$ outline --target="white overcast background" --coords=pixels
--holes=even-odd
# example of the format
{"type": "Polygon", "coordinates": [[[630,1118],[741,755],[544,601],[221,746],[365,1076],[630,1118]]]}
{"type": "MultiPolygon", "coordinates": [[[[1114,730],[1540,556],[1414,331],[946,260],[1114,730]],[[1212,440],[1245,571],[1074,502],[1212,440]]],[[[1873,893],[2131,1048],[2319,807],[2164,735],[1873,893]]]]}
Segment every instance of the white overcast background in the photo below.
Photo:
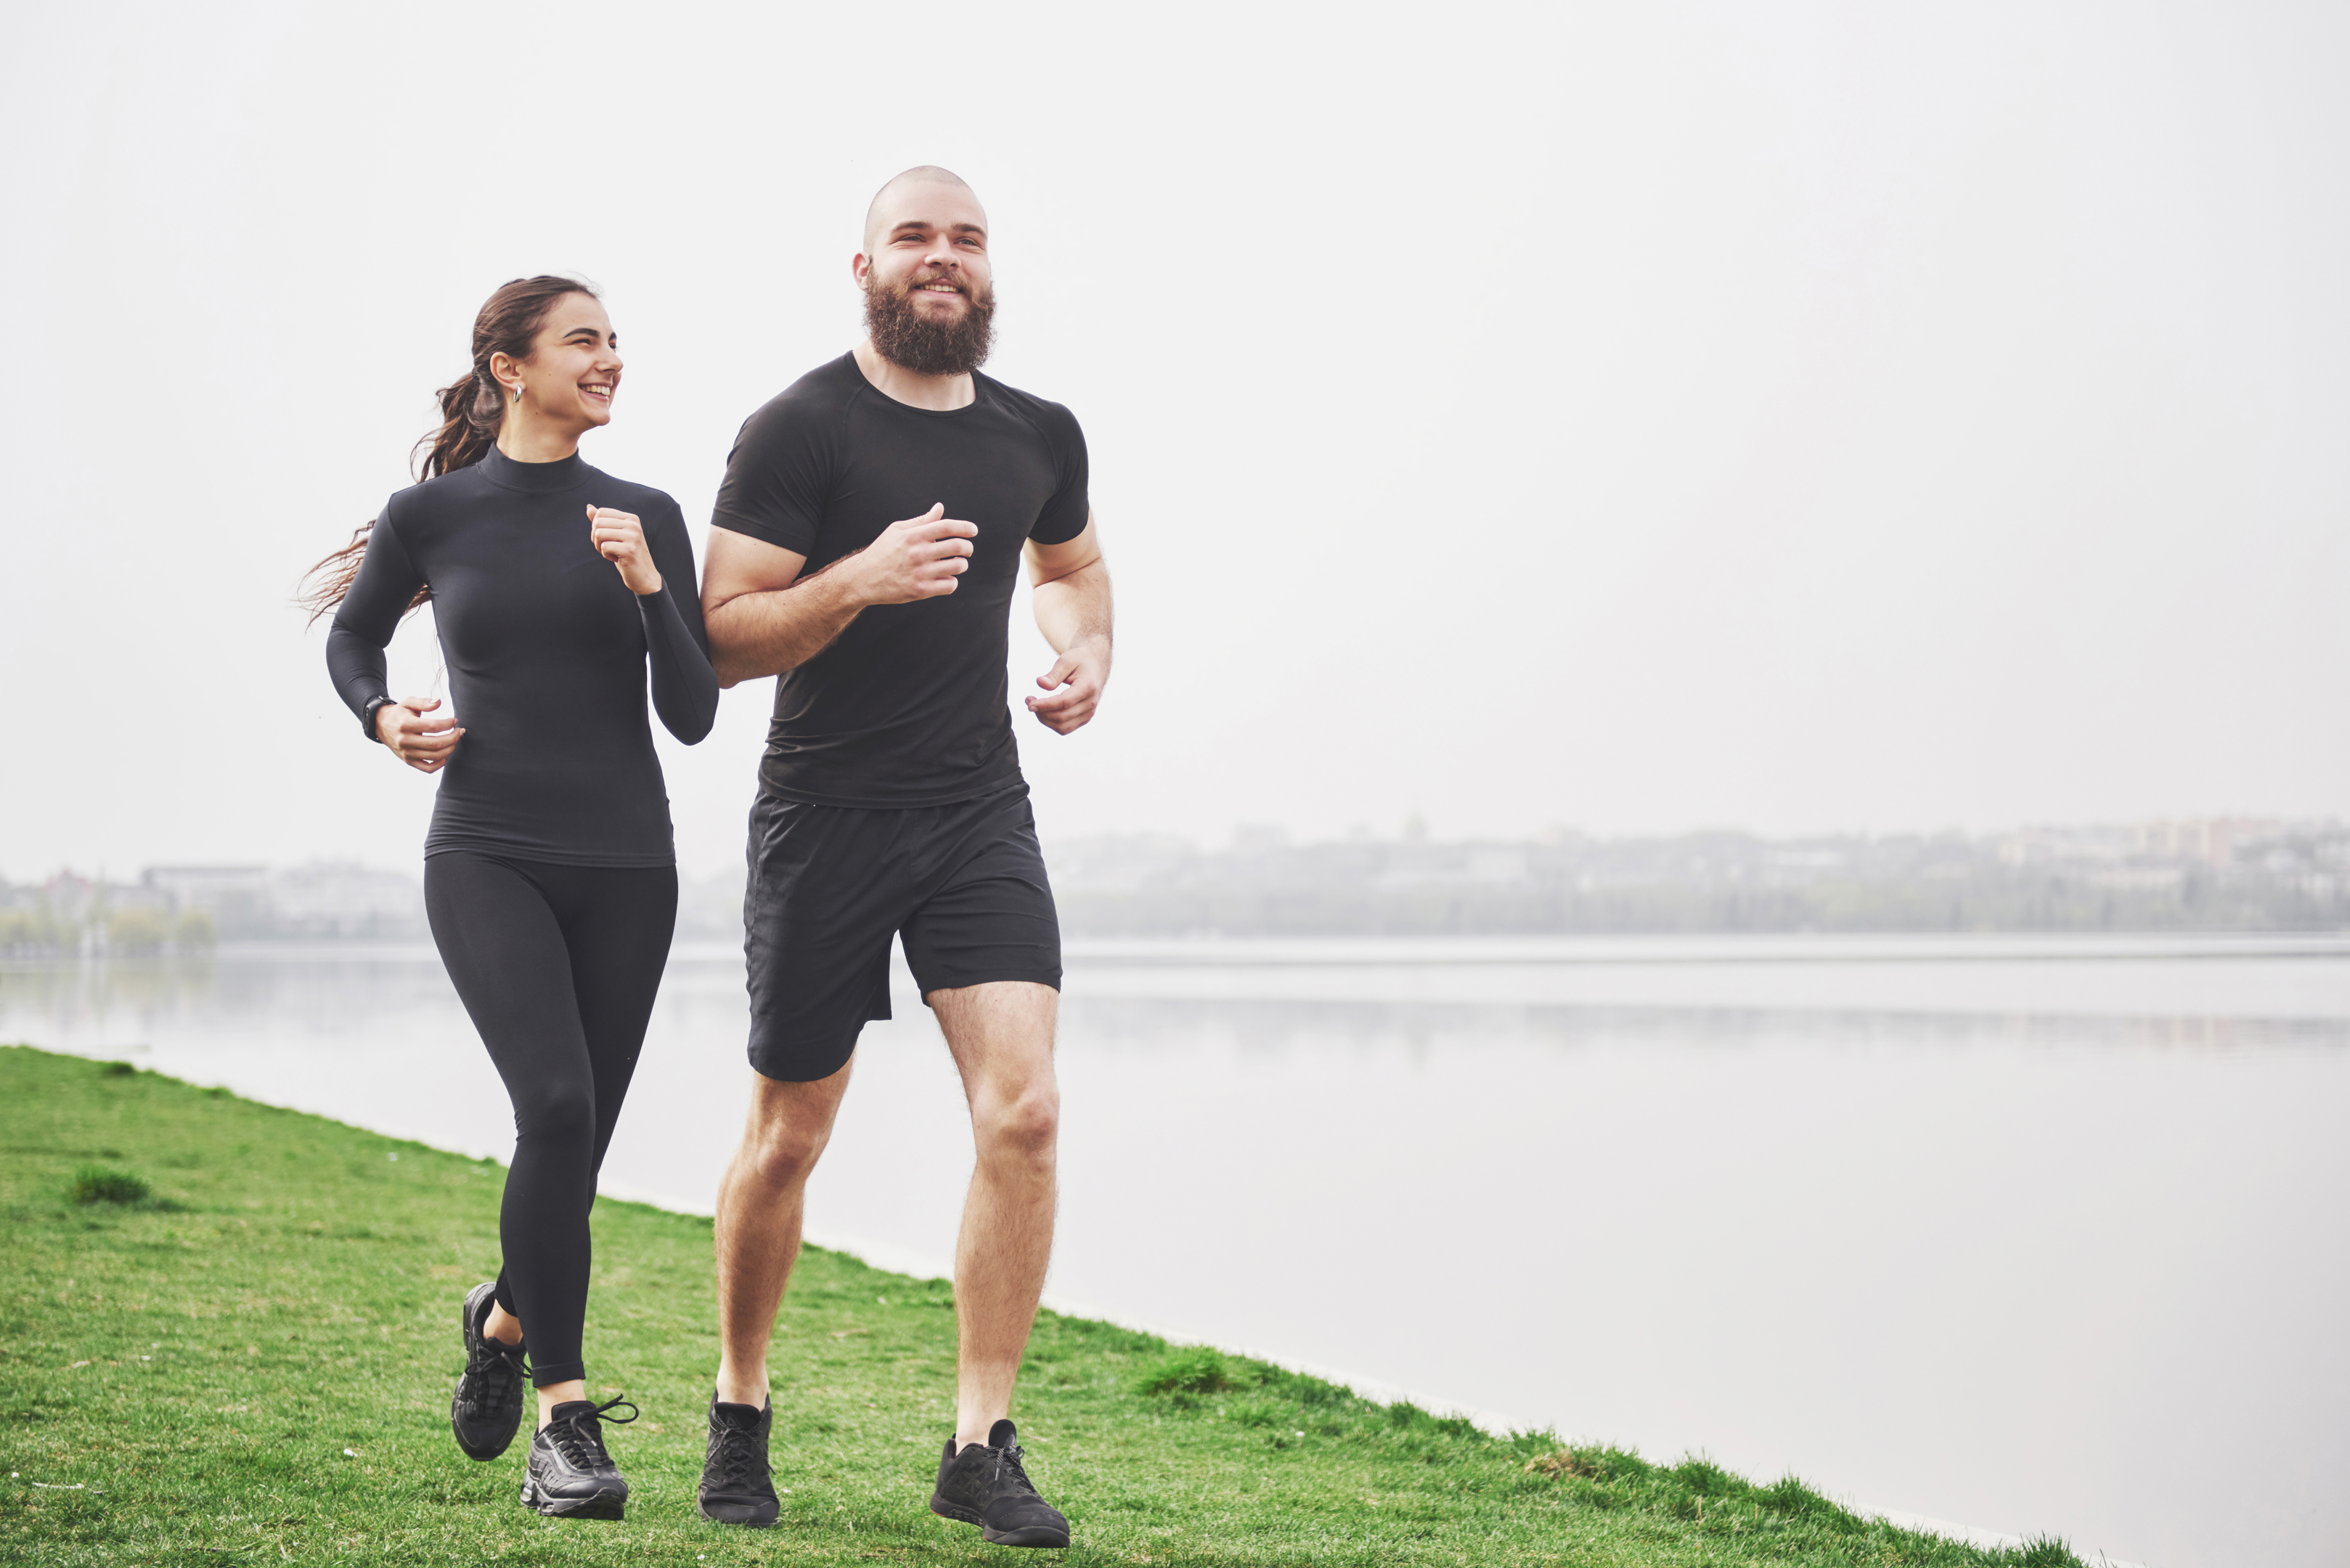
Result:
{"type": "MultiPolygon", "coordinates": [[[[13,6],[0,53],[7,601],[0,624],[10,701],[0,875],[208,860],[416,862],[433,787],[361,740],[288,598],[299,572],[401,484],[434,388],[463,372],[472,312],[507,276],[574,270],[604,289],[629,364],[613,425],[586,443],[592,463],[676,494],[699,535],[735,428],[753,408],[858,336],[848,263],[871,190],[901,166],[934,161],[965,174],[991,211],[1002,303],[996,374],[1077,411],[1119,597],[1118,665],[1099,720],[1071,740],[1017,719],[1046,835],[1167,830],[1213,842],[1243,822],[1320,836],[1422,815],[1439,836],[1700,828],[1899,830],[2226,813],[2335,814],[2350,808],[2344,533],[2350,466],[2350,12],[2338,5],[2178,5],[737,7],[473,5],[13,6]]],[[[769,686],[733,691],[708,742],[663,753],[687,869],[737,864],[769,686]]],[[[1048,661],[1022,607],[1013,665],[1023,684],[1048,661]]],[[[430,677],[416,626],[394,670],[430,677]]]]}

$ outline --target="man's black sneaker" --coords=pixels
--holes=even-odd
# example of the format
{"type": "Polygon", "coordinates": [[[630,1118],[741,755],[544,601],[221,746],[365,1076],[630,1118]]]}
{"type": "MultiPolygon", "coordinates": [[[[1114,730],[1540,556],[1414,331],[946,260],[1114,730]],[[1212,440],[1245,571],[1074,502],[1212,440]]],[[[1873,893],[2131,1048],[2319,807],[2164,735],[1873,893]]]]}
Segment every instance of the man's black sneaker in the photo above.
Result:
{"type": "Polygon", "coordinates": [[[494,1302],[495,1284],[484,1282],[468,1293],[460,1315],[466,1359],[452,1400],[451,1423],[457,1444],[471,1459],[486,1461],[496,1459],[509,1447],[518,1428],[524,1408],[526,1380],[525,1352],[522,1344],[509,1345],[489,1336],[484,1329],[494,1302]]]}
{"type": "Polygon", "coordinates": [[[627,1402],[617,1398],[599,1406],[585,1399],[556,1404],[548,1425],[535,1434],[520,1498],[525,1505],[546,1516],[619,1521],[623,1518],[629,1488],[602,1442],[600,1419],[624,1423],[637,1419],[637,1409],[631,1403],[628,1417],[606,1417],[606,1412],[627,1402]]]}
{"type": "Polygon", "coordinates": [[[1007,1419],[994,1423],[986,1444],[967,1445],[958,1452],[952,1438],[947,1441],[930,1509],[942,1517],[980,1526],[987,1542],[1014,1546],[1058,1548],[1070,1544],[1067,1520],[1039,1496],[1024,1469],[1014,1424],[1007,1419]]]}
{"type": "Polygon", "coordinates": [[[718,1401],[714,1392],[710,1412],[705,1463],[698,1491],[699,1512],[712,1521],[759,1528],[773,1527],[779,1514],[779,1501],[773,1485],[767,1450],[772,1424],[772,1403],[758,1407],[718,1401]]]}

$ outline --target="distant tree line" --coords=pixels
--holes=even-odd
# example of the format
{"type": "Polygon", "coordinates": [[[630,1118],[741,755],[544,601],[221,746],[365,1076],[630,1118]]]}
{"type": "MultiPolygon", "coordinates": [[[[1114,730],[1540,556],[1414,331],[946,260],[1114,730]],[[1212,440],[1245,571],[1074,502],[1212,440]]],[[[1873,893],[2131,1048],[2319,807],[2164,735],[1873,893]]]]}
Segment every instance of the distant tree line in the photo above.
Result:
{"type": "Polygon", "coordinates": [[[136,881],[121,882],[62,871],[35,885],[0,884],[0,954],[148,957],[210,952],[220,941],[368,938],[421,939],[425,930],[420,883],[412,876],[346,866],[313,866],[283,870],[256,867],[150,867],[136,881]]]}
{"type": "Polygon", "coordinates": [[[2147,829],[2070,830],[2033,835],[1770,839],[1729,832],[1647,839],[1601,839],[1564,834],[1533,843],[1349,842],[1290,845],[1263,835],[1211,852],[1167,839],[1096,839],[1055,846],[1051,863],[1065,929],[1094,937],[2028,931],[2321,930],[2350,926],[2350,833],[2334,825],[2234,825],[2232,832],[2178,839],[2147,829]]]}
{"type": "Polygon", "coordinates": [[[102,950],[112,954],[150,956],[166,951],[209,950],[219,941],[217,924],[208,910],[193,909],[170,913],[147,906],[88,911],[77,919],[64,918],[45,907],[0,909],[0,954],[47,953],[62,950],[102,950]]]}
{"type": "MultiPolygon", "coordinates": [[[[1769,838],[1733,832],[1614,839],[1561,833],[1526,841],[1430,842],[1423,834],[1294,845],[1274,831],[1243,831],[1222,849],[1166,836],[1107,836],[1055,842],[1046,851],[1065,930],[1074,938],[1860,932],[2313,931],[2350,928],[2350,829],[2339,824],[2216,819],[2004,834],[1769,838]]],[[[351,866],[317,865],[283,869],[251,867],[150,867],[135,883],[109,883],[62,873],[37,886],[0,886],[0,954],[203,952],[217,940],[424,940],[421,889],[414,876],[351,866]]],[[[678,940],[732,943],[741,939],[742,878],[736,874],[681,879],[678,940]]]]}

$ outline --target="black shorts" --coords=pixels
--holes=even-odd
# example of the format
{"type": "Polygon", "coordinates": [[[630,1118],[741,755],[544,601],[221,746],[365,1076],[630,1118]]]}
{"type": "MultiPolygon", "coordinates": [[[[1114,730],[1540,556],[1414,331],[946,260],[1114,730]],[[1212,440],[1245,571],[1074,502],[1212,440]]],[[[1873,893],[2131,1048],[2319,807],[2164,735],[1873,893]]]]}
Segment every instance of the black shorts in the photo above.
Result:
{"type": "Polygon", "coordinates": [[[744,922],[751,1023],[747,1054],[754,1069],[771,1079],[809,1083],[830,1075],[848,1062],[865,1021],[889,1019],[889,956],[891,935],[900,934],[910,967],[922,993],[1000,981],[1027,981],[1059,988],[1062,965],[1057,920],[1024,783],[976,800],[933,807],[862,808],[794,802],[761,793],[751,814],[744,922]]]}

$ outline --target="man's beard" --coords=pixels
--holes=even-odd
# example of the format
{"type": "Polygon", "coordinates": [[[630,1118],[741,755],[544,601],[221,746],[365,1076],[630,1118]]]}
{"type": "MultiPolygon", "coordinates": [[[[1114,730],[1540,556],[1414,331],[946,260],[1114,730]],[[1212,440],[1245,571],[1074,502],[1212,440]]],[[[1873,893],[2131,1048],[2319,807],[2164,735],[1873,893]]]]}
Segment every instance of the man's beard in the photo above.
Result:
{"type": "Polygon", "coordinates": [[[993,344],[993,292],[972,289],[963,296],[967,308],[953,321],[931,320],[912,305],[911,295],[933,278],[910,284],[899,290],[869,284],[866,290],[866,322],[872,346],[885,358],[908,370],[931,377],[970,374],[985,362],[993,344]]]}

